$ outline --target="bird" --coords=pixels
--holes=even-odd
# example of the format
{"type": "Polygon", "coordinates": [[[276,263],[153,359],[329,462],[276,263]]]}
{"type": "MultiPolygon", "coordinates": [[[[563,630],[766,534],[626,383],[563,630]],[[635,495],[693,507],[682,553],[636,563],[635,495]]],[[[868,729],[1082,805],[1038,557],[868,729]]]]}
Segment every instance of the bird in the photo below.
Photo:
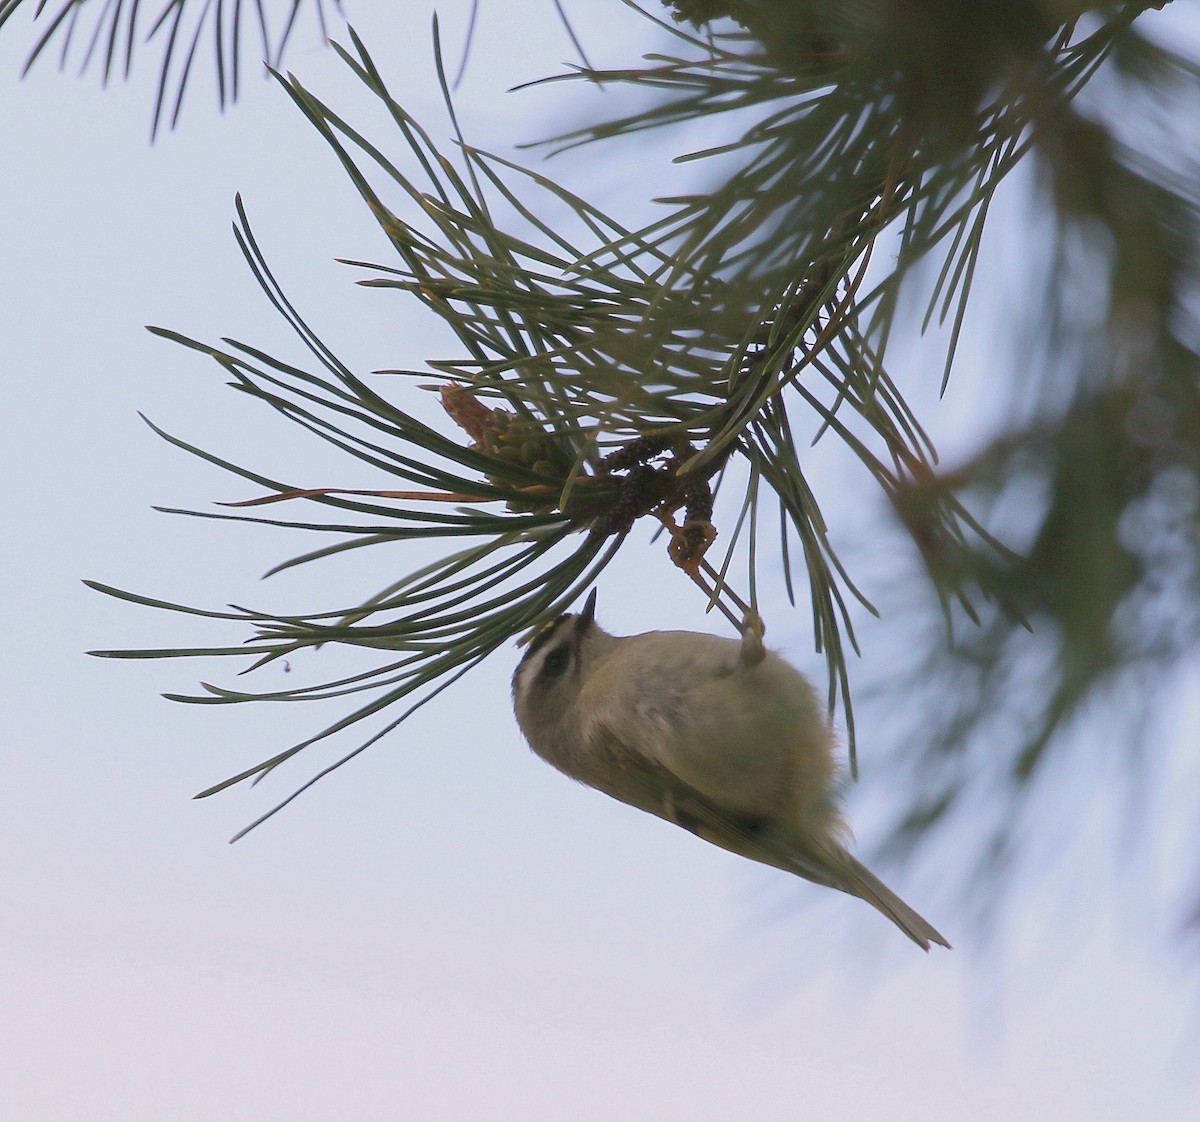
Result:
{"type": "Polygon", "coordinates": [[[741,640],[692,631],[652,631],[630,636],[611,635],[595,621],[596,590],[592,590],[581,612],[561,614],[534,635],[514,672],[512,688],[516,720],[534,753],[566,775],[628,805],[667,820],[724,849],[867,901],[926,952],[933,943],[949,948],[948,940],[847,851],[849,832],[841,815],[834,733],[811,682],[781,656],[762,647],[761,631],[749,626],[741,640]]]}

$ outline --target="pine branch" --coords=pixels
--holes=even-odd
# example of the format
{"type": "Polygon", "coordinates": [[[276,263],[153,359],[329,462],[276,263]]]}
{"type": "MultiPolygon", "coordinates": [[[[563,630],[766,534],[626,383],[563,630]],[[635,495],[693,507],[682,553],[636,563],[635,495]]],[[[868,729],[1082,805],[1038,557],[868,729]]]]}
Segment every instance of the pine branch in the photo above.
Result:
{"type": "MultiPolygon", "coordinates": [[[[922,30],[854,24],[856,6],[804,5],[832,23],[802,22],[786,42],[731,33],[703,40],[674,28],[680,53],[635,70],[576,72],[575,79],[631,83],[669,95],[645,112],[559,139],[566,146],[754,109],[760,120],[730,143],[688,156],[740,156],[738,170],[711,192],[665,200],[662,220],[634,230],[542,175],[471,145],[460,132],[453,152],[443,151],[393,97],[368,52],[354,34],[339,54],[385,111],[393,133],[370,139],[291,76],[279,78],[378,222],[391,256],[348,264],[369,274],[361,283],[412,298],[452,329],[458,350],[420,370],[387,370],[388,380],[351,373],[286,298],[239,207],[238,239],[261,288],[309,353],[301,367],[234,340],[217,347],[160,332],[216,361],[238,389],[396,484],[346,489],[272,477],[168,439],[266,490],[255,501],[314,503],[337,520],[287,521],[243,513],[192,513],[332,533],[338,538],[276,567],[318,563],[351,549],[434,537],[478,539],[359,602],[287,617],[246,609],[214,614],[255,629],[248,648],[107,653],[124,658],[245,652],[259,664],[334,642],[387,653],[373,671],[260,695],[213,685],[189,701],[316,700],[374,691],[371,700],[318,735],[207,791],[264,774],[311,744],[414,698],[419,705],[514,635],[567,606],[616,554],[635,522],[648,516],[672,528],[671,557],[737,623],[757,610],[758,571],[779,557],[789,594],[807,578],[816,642],[828,661],[830,707],[841,701],[854,748],[848,652],[857,649],[853,604],[875,611],[838,555],[800,454],[800,441],[834,439],[850,449],[891,506],[942,610],[939,629],[913,625],[904,689],[935,691],[913,758],[929,797],[899,827],[903,840],[945,821],[970,801],[969,745],[1011,696],[1035,698],[996,753],[1010,766],[1015,800],[1062,731],[1106,683],[1176,661],[1197,639],[1197,505],[1184,502],[1200,461],[1200,400],[1194,311],[1197,220],[1194,161],[1166,145],[1119,137],[1103,111],[1116,86],[1123,106],[1168,92],[1177,106],[1195,102],[1200,82],[1192,65],[1141,38],[1131,21],[1143,5],[1122,5],[1075,26],[977,4],[966,48],[957,23],[922,30]],[[913,323],[911,292],[923,292],[916,321],[945,330],[944,390],[981,260],[992,201],[1020,165],[1042,169],[1052,239],[1061,251],[1035,301],[1045,378],[1028,373],[1018,388],[1039,406],[964,465],[946,471],[887,362],[890,341],[913,323]],[[1067,296],[1070,245],[1085,243],[1109,311],[1082,331],[1067,296]],[[395,386],[433,378],[465,436],[449,436],[393,401],[395,386]],[[731,477],[745,487],[734,524],[712,527],[712,490],[731,477]],[[1187,530],[1130,544],[1127,525],[1167,509],[1187,530]],[[1030,627],[1050,672],[1033,692],[1021,660],[1030,627]],[[1048,497],[1013,530],[1002,515],[1030,486],[1048,497]],[[955,58],[964,68],[944,90],[930,83],[955,58]],[[747,597],[737,595],[733,564],[745,556],[747,597]],[[1154,589],[1166,579],[1178,600],[1172,612],[1154,589]],[[1080,231],[1104,230],[1103,250],[1080,231]]],[[[209,613],[117,592],[151,606],[209,613]]]]}
{"type": "MultiPolygon", "coordinates": [[[[105,86],[116,75],[128,80],[136,56],[157,40],[161,53],[152,124],[152,136],[165,124],[174,129],[181,116],[186,88],[205,39],[212,54],[218,107],[222,110],[237,101],[241,91],[247,24],[256,23],[258,42],[254,58],[264,66],[278,66],[303,12],[312,14],[323,41],[329,34],[328,17],[331,10],[341,11],[341,0],[278,0],[279,31],[272,35],[266,0],[163,0],[156,15],[151,15],[141,0],[61,0],[55,11],[50,0],[36,0],[32,19],[42,28],[25,62],[24,73],[55,46],[61,68],[74,58],[81,72],[97,65],[105,86]]],[[[1,29],[28,0],[0,0],[1,29]]]]}

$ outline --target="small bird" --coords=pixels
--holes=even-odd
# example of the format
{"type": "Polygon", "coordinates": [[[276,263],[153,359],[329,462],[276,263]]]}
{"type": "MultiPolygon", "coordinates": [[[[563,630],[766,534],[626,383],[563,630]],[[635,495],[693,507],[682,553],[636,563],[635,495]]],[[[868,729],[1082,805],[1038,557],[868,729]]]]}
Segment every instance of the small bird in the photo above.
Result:
{"type": "Polygon", "coordinates": [[[842,843],[848,832],[839,813],[833,734],[810,681],[783,659],[762,647],[759,632],[749,629],[743,641],[688,631],[653,631],[626,637],[610,635],[595,622],[595,589],[579,614],[562,614],[535,635],[513,675],[513,697],[517,721],[534,752],[563,773],[614,798],[676,824],[721,848],[861,898],[876,908],[927,952],[932,942],[948,948],[945,938],[850,854],[842,843]]]}

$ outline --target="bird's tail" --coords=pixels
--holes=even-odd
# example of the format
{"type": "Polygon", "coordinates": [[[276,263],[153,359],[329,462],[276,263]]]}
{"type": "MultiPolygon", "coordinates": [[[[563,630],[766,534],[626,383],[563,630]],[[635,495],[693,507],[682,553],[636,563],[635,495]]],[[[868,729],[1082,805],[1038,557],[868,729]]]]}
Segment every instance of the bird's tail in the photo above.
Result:
{"type": "Polygon", "coordinates": [[[810,832],[778,831],[762,823],[735,819],[716,810],[705,800],[692,796],[686,801],[670,801],[665,810],[655,811],[713,844],[812,881],[861,898],[876,908],[926,952],[934,942],[948,949],[952,946],[934,927],[901,899],[835,840],[813,842],[810,832]]]}
{"type": "Polygon", "coordinates": [[[834,886],[868,902],[889,919],[914,942],[927,952],[933,942],[949,949],[951,945],[933,926],[902,900],[858,860],[844,850],[838,856],[836,867],[840,874],[834,886]]]}

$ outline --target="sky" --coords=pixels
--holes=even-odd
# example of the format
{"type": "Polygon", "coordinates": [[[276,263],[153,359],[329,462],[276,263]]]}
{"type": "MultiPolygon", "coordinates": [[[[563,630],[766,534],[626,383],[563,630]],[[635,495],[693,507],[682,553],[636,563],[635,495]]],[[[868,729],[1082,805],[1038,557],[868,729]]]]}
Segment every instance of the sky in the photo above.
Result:
{"type": "MultiPolygon", "coordinates": [[[[162,443],[137,415],[230,458],[318,485],[362,486],[342,462],[225,389],[217,367],[142,330],[153,323],[212,341],[228,335],[287,352],[286,330],[259,294],[229,231],[240,191],[261,244],[295,302],[356,371],[418,364],[447,343],[419,309],[393,294],[364,290],[335,258],[382,258],[386,246],[335,161],[279,88],[252,79],[238,108],[219,116],[199,75],[180,128],[148,144],[152,66],[101,94],[95,76],[60,75],[44,64],[17,81],[26,34],[19,26],[0,34],[0,149],[4,154],[0,312],[6,637],[0,670],[0,844],[6,865],[0,931],[0,1080],[9,1117],[36,1122],[443,1120],[874,1119],[1060,1122],[1192,1119],[1200,1105],[1195,959],[1184,950],[1170,893],[1190,874],[1200,690],[1183,691],[1165,723],[1173,739],[1144,814],[1154,816],[1156,847],[1122,859],[1121,798],[1063,801],[1086,808],[1006,898],[990,930],[943,884],[938,852],[885,878],[955,942],[955,951],[923,955],[861,903],[742,861],[565,780],[528,753],[510,713],[511,648],[240,843],[226,840],[310,774],[315,758],[260,786],[194,802],[194,793],[312,732],[324,715],[304,706],[181,707],[157,696],[228,672],[227,664],[92,660],[87,649],[239,641],[220,627],[103,598],[81,584],[84,577],[198,605],[326,603],[384,584],[418,555],[258,579],[305,544],[278,532],[168,516],[150,509],[249,497],[244,484],[162,443]]],[[[549,2],[483,5],[475,53],[455,101],[465,131],[495,149],[565,130],[596,104],[506,89],[556,70],[573,55],[549,2]]],[[[450,135],[431,84],[429,6],[408,3],[399,36],[394,5],[355,0],[350,13],[402,100],[442,139],[450,135]]],[[[679,592],[663,556],[645,545],[600,581],[600,618],[612,630],[716,626],[679,592]]],[[[300,28],[286,64],[348,117],[377,120],[365,95],[309,26],[300,28]]],[[[626,64],[654,41],[613,5],[578,5],[577,31],[600,64],[626,64]]],[[[645,185],[620,155],[550,165],[607,205],[645,214],[645,185]]],[[[869,766],[850,809],[865,850],[882,828],[874,801],[888,777],[869,766]]],[[[963,381],[930,424],[951,446],[970,406],[973,344],[965,346],[963,381]]],[[[819,674],[801,612],[774,633],[789,658],[819,674]]],[[[449,55],[460,45],[468,4],[439,5],[449,55]]]]}

